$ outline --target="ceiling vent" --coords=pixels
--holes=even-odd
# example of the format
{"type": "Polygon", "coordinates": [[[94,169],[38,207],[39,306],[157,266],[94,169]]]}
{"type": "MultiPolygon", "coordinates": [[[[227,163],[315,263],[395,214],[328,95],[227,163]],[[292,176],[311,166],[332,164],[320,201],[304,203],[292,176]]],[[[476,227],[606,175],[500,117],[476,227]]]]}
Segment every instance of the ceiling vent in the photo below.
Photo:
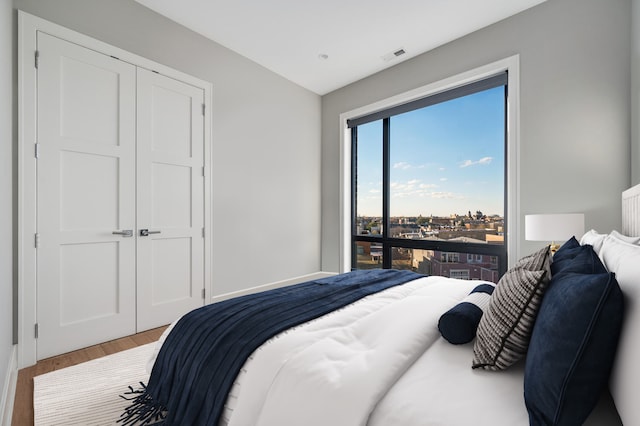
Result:
{"type": "Polygon", "coordinates": [[[397,58],[405,54],[406,52],[403,48],[399,48],[381,57],[386,62],[388,62],[397,58]]]}

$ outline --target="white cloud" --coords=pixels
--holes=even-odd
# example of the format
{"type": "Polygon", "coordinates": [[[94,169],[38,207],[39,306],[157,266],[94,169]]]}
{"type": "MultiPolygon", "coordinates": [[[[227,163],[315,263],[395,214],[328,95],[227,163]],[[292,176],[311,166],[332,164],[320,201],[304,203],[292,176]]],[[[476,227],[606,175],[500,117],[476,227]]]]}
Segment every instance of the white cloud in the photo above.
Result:
{"type": "Polygon", "coordinates": [[[460,195],[455,194],[451,192],[433,192],[429,195],[433,198],[440,199],[464,199],[464,197],[460,195]]]}
{"type": "Polygon", "coordinates": [[[433,184],[423,184],[425,183],[419,185],[420,190],[421,189],[432,189],[437,187],[437,185],[433,184]]]}
{"type": "Polygon", "coordinates": [[[435,184],[422,183],[419,179],[415,179],[405,182],[391,182],[391,193],[393,198],[428,197],[432,197],[433,190],[439,186],[435,184]]]}
{"type": "Polygon", "coordinates": [[[491,163],[493,159],[492,157],[484,157],[476,161],[469,160],[465,160],[460,166],[460,168],[463,168],[468,167],[474,165],[487,165],[491,163]]]}
{"type": "Polygon", "coordinates": [[[394,163],[393,166],[394,169],[399,169],[406,170],[411,168],[412,167],[409,163],[403,162],[397,162],[399,163],[394,163]]]}

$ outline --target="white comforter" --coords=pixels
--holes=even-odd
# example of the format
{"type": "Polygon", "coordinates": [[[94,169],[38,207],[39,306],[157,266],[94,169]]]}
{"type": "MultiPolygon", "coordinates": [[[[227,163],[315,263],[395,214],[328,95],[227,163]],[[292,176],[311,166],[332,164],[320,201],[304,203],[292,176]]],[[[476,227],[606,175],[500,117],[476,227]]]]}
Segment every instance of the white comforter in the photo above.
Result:
{"type": "Polygon", "coordinates": [[[345,308],[276,336],[256,351],[247,361],[229,397],[223,422],[231,426],[274,426],[293,425],[318,426],[461,425],[527,425],[528,421],[522,395],[522,367],[503,372],[471,371],[472,345],[452,346],[440,337],[437,327],[439,316],[464,298],[478,282],[428,276],[368,297],[345,308]]]}

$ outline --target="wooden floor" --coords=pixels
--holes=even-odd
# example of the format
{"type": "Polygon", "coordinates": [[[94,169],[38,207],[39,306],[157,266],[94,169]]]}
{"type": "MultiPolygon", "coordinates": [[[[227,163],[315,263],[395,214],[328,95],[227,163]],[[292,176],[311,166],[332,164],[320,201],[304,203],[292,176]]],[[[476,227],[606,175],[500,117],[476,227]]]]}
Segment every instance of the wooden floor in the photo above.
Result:
{"type": "Polygon", "coordinates": [[[167,327],[165,326],[134,335],[115,340],[72,352],[39,361],[36,365],[20,370],[18,375],[12,422],[12,426],[30,426],[34,424],[33,400],[33,377],[50,372],[132,348],[156,341],[167,327]]]}

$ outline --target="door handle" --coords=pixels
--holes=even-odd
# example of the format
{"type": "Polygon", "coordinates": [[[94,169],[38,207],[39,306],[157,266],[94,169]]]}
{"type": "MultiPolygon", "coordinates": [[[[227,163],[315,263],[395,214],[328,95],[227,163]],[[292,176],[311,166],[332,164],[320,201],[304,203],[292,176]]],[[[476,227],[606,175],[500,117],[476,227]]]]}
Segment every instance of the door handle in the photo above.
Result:
{"type": "Polygon", "coordinates": [[[147,229],[140,229],[140,233],[139,231],[140,236],[147,236],[151,234],[160,234],[161,232],[160,230],[150,231],[147,229]]]}
{"type": "Polygon", "coordinates": [[[117,235],[121,235],[124,237],[132,237],[133,235],[133,230],[119,230],[117,231],[113,231],[112,234],[117,235]]]}

